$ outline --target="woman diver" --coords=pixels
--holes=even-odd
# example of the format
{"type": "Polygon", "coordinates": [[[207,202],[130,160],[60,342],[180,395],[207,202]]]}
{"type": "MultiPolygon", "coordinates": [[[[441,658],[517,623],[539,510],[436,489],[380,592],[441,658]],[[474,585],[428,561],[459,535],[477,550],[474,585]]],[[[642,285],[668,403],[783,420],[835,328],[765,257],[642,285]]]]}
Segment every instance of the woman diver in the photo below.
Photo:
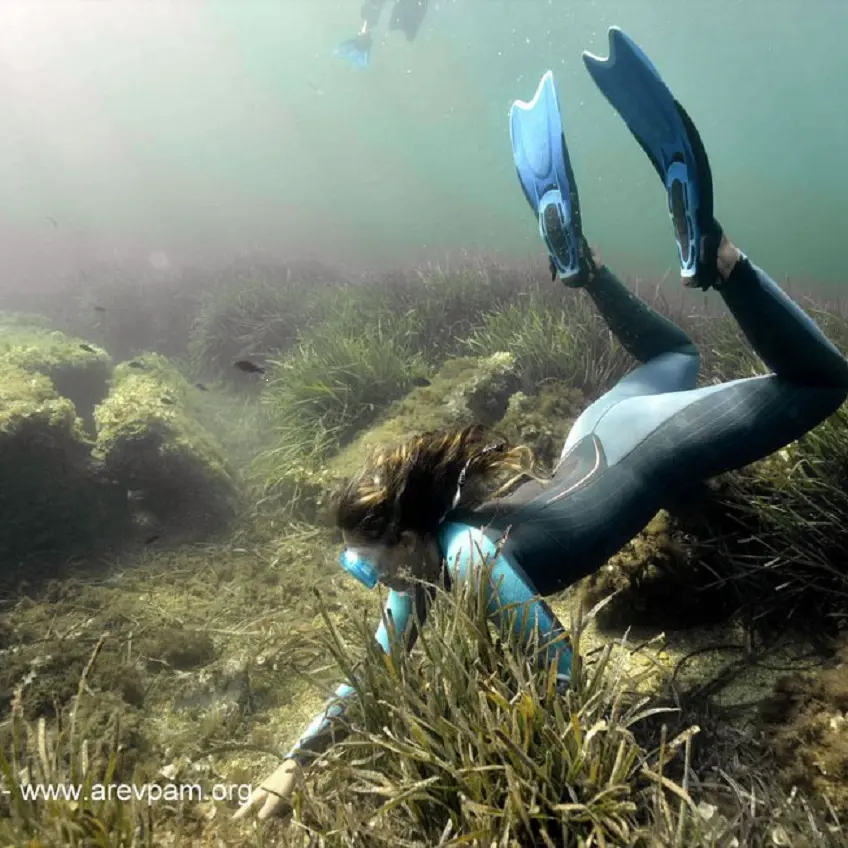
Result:
{"type": "MultiPolygon", "coordinates": [[[[587,70],[650,158],[666,187],[684,284],[717,291],[772,374],[696,388],[700,355],[685,332],[633,295],[589,250],[581,229],[578,195],[565,143],[555,87],[550,71],[544,76],[532,101],[514,103],[510,115],[512,144],[519,177],[549,252],[552,272],[568,287],[585,289],[618,341],[641,364],[581,413],[568,436],[559,462],[549,480],[530,479],[503,498],[478,494],[505,472],[520,475],[530,469],[527,449],[513,447],[476,425],[453,433],[420,435],[395,448],[377,451],[338,496],[336,518],[347,545],[341,564],[369,588],[382,581],[391,590],[376,638],[386,652],[393,631],[411,648],[433,593],[408,577],[435,584],[444,570],[449,581],[466,577],[483,554],[492,568],[489,596],[494,620],[500,621],[507,606],[525,605],[529,615],[512,619],[522,638],[540,637],[563,686],[568,684],[572,656],[562,627],[542,597],[558,592],[596,570],[646,526],[653,516],[693,483],[754,462],[800,438],[837,410],[848,395],[848,362],[806,314],[726,237],[713,215],[712,179],[706,153],[695,127],[641,49],[618,29],[611,29],[609,59],[583,54],[587,70]]],[[[292,791],[304,752],[317,749],[352,688],[343,683],[286,757],[236,815],[258,807],[260,820],[275,812],[292,791]]]]}

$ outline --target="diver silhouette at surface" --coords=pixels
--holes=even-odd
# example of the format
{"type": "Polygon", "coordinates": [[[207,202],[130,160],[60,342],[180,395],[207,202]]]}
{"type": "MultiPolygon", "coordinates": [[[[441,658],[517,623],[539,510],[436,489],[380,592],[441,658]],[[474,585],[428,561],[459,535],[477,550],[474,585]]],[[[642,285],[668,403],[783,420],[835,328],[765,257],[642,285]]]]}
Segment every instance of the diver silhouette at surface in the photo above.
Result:
{"type": "MultiPolygon", "coordinates": [[[[373,33],[377,26],[383,9],[389,0],[365,0],[361,10],[362,25],[357,36],[342,43],[335,49],[335,53],[357,67],[364,68],[369,65],[373,46],[373,33]]],[[[388,30],[402,32],[410,42],[416,38],[427,12],[428,0],[395,0],[391,12],[388,30]]]]}

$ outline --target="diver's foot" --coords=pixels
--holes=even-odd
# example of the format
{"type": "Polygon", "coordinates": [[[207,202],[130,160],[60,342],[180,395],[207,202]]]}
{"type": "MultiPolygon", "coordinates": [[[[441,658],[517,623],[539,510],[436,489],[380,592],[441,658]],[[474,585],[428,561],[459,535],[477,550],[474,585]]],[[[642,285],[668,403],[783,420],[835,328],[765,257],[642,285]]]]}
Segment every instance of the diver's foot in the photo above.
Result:
{"type": "Polygon", "coordinates": [[[585,238],[581,235],[581,242],[578,253],[579,257],[579,268],[575,273],[568,275],[563,275],[559,270],[553,256],[549,256],[549,268],[552,281],[556,280],[558,276],[564,285],[569,288],[584,288],[592,282],[598,270],[602,265],[599,254],[589,246],[585,238]]]}
{"type": "Polygon", "coordinates": [[[717,253],[716,264],[718,275],[722,283],[726,282],[729,278],[738,263],[743,256],[742,251],[738,248],[723,234],[721,240],[717,253]]]}
{"type": "Polygon", "coordinates": [[[690,254],[695,260],[686,266],[682,261],[681,277],[685,287],[701,289],[705,291],[720,286],[722,276],[718,268],[719,254],[725,239],[721,225],[713,217],[706,225],[702,224],[695,231],[699,236],[697,241],[687,242],[681,234],[693,231],[692,221],[684,222],[678,219],[670,201],[670,209],[678,244],[678,251],[681,258],[685,255],[684,246],[691,243],[690,254]]]}

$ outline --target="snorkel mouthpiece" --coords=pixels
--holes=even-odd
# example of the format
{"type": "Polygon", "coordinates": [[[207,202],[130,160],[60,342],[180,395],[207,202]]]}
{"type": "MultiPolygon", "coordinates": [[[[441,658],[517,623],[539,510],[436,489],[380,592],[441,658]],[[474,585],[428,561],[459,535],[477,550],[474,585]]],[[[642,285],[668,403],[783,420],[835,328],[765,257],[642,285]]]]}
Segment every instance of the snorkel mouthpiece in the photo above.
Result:
{"type": "Polygon", "coordinates": [[[340,554],[340,563],[344,569],[362,583],[367,589],[372,590],[377,585],[379,578],[377,569],[354,549],[347,549],[340,554]]]}

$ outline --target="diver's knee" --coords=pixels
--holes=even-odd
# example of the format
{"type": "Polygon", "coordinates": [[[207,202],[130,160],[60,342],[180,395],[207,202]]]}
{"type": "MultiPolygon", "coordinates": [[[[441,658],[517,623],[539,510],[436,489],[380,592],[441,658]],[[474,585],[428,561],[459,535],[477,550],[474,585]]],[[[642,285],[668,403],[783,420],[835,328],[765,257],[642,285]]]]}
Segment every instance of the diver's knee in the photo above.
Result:
{"type": "Polygon", "coordinates": [[[814,397],[809,399],[805,410],[810,413],[815,422],[810,429],[819,425],[836,413],[845,403],[848,398],[848,386],[828,386],[813,389],[814,397]]]}
{"type": "Polygon", "coordinates": [[[680,371],[680,384],[691,389],[696,386],[701,366],[701,359],[700,352],[694,343],[690,342],[674,350],[677,366],[680,371]]]}
{"type": "Polygon", "coordinates": [[[837,388],[834,393],[834,412],[841,408],[848,398],[848,385],[844,385],[837,388]]]}
{"type": "Polygon", "coordinates": [[[675,350],[680,353],[680,354],[694,358],[695,361],[698,367],[700,366],[700,352],[695,343],[691,341],[675,350]]]}

